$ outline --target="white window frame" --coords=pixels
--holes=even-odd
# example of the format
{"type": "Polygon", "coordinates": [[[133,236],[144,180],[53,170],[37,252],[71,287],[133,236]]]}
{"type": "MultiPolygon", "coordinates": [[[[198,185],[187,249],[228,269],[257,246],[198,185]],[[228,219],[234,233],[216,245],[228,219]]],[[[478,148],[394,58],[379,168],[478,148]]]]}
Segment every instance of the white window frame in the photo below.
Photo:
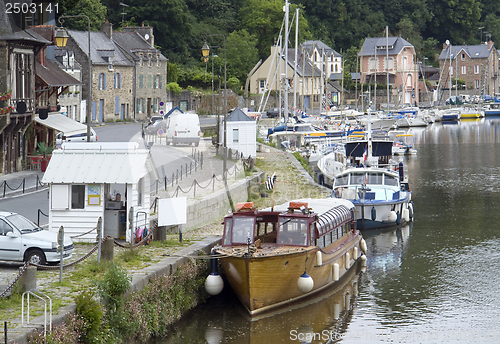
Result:
{"type": "Polygon", "coordinates": [[[480,86],[480,81],[477,79],[473,80],[475,81],[475,89],[478,89],[480,86]]]}
{"type": "Polygon", "coordinates": [[[239,129],[237,128],[233,128],[233,143],[238,143],[239,141],[239,129]]]}
{"type": "Polygon", "coordinates": [[[474,65],[474,74],[479,74],[480,72],[480,66],[478,65],[474,65]]]}
{"type": "Polygon", "coordinates": [[[467,66],[463,65],[462,67],[461,65],[462,71],[461,75],[462,74],[463,75],[467,74],[467,66]]]}

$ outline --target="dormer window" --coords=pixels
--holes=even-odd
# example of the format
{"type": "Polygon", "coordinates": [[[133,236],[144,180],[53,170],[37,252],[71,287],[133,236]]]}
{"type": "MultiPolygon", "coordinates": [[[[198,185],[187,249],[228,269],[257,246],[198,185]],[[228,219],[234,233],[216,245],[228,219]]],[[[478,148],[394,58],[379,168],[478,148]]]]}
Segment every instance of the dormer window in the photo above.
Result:
{"type": "Polygon", "coordinates": [[[156,66],[159,67],[160,65],[160,58],[158,54],[156,56],[156,66]]]}
{"type": "Polygon", "coordinates": [[[148,56],[148,67],[151,67],[151,61],[152,57],[150,53],[148,56]]]}
{"type": "Polygon", "coordinates": [[[139,65],[142,66],[143,66],[143,54],[139,54],[139,65]]]}

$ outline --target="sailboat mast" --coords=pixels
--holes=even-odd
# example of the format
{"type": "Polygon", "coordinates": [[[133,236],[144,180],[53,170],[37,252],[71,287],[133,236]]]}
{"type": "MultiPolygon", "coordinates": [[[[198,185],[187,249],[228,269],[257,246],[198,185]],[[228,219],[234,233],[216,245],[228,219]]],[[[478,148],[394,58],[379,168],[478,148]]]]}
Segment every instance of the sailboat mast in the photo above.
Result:
{"type": "Polygon", "coordinates": [[[295,41],[295,47],[294,68],[294,106],[295,112],[297,109],[297,85],[298,81],[297,76],[297,71],[298,63],[297,59],[298,51],[298,40],[299,14],[299,8],[297,8],[296,11],[296,20],[295,41]]]}
{"type": "Polygon", "coordinates": [[[387,111],[389,108],[390,101],[389,86],[390,79],[389,76],[389,61],[388,42],[388,26],[386,26],[386,64],[387,82],[387,111]]]}
{"type": "Polygon", "coordinates": [[[288,123],[288,85],[288,77],[287,73],[288,69],[288,39],[289,29],[288,31],[289,23],[289,5],[288,0],[286,0],[285,5],[285,43],[284,47],[285,51],[285,61],[284,65],[285,73],[284,87],[285,93],[284,108],[285,124],[288,123]]]}

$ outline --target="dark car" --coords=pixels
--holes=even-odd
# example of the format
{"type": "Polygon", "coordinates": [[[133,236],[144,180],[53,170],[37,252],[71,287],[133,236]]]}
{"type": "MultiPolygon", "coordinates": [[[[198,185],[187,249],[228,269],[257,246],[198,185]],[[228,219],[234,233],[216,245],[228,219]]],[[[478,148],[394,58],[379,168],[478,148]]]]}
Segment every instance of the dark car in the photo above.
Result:
{"type": "Polygon", "coordinates": [[[152,126],[150,125],[156,124],[154,123],[163,119],[163,116],[152,116],[147,125],[148,126],[152,126]]]}
{"type": "Polygon", "coordinates": [[[269,118],[275,118],[279,116],[279,108],[271,108],[273,109],[269,109],[266,113],[266,116],[269,118]]]}

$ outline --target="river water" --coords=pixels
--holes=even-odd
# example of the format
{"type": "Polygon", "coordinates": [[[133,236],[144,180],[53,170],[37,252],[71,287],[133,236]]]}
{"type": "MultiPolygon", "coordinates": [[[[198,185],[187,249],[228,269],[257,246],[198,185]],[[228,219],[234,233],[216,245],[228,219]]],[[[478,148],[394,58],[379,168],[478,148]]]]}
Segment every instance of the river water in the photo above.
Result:
{"type": "Polygon", "coordinates": [[[183,318],[169,337],[153,341],[159,343],[350,343],[500,343],[500,158],[500,118],[488,118],[477,121],[464,121],[454,124],[434,124],[424,129],[412,129],[418,154],[405,158],[415,207],[415,220],[410,226],[393,230],[363,232],[368,248],[366,270],[350,278],[343,289],[307,306],[265,318],[252,321],[228,289],[220,295],[212,298],[183,318]]]}

